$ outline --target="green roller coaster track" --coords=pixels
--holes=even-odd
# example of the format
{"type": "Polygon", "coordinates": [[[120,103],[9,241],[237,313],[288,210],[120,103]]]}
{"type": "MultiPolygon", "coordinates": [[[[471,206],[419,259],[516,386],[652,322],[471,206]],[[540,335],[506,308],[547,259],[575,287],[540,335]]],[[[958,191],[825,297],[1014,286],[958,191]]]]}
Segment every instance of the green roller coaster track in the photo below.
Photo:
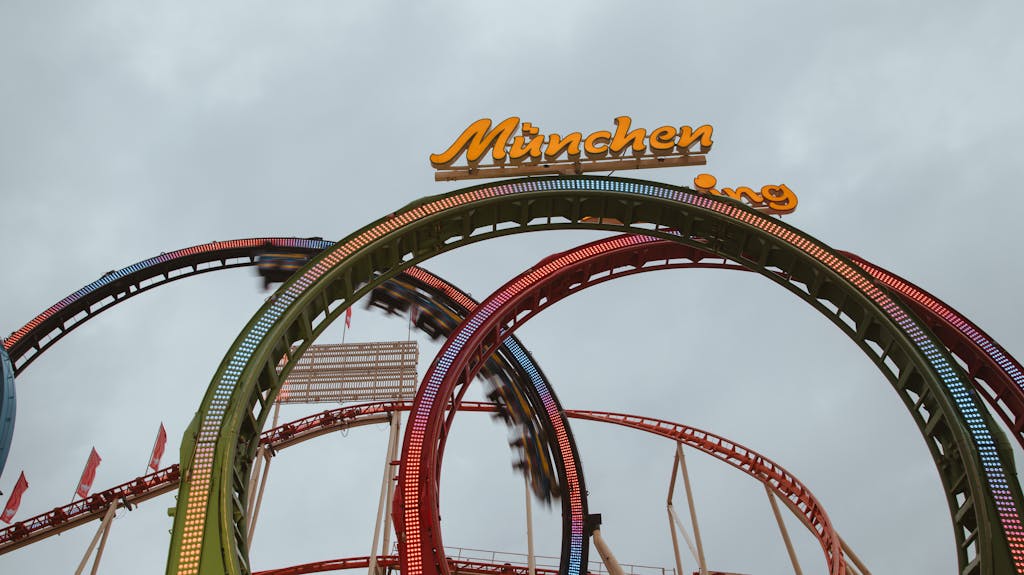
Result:
{"type": "Polygon", "coordinates": [[[244,526],[247,481],[260,434],[274,399],[295,361],[333,321],[365,294],[400,271],[440,253],[490,238],[530,231],[565,229],[595,229],[653,235],[713,252],[760,273],[789,289],[829,318],[865,352],[892,384],[917,424],[936,463],[951,514],[961,575],[1020,573],[1021,551],[1018,532],[1024,501],[1014,470],[1011,449],[956,362],[910,312],[872,284],[867,275],[837,252],[799,230],[729,200],[699,195],[689,189],[651,182],[604,177],[554,177],[497,182],[422,199],[355,232],[318,256],[277,291],[245,327],[223,360],[181,445],[182,477],[167,567],[168,574],[242,574],[250,572],[244,526]]]}

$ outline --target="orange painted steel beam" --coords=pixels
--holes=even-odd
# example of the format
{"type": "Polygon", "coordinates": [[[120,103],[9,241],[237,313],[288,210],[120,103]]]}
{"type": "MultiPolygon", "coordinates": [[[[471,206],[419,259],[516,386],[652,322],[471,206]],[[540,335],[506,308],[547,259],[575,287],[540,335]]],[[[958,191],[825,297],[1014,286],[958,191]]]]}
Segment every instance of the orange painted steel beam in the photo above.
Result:
{"type": "MultiPolygon", "coordinates": [[[[366,569],[369,565],[369,556],[364,557],[344,558],[310,563],[282,568],[254,572],[254,575],[298,575],[354,569],[366,569]]],[[[528,575],[528,568],[524,565],[502,564],[476,561],[447,559],[453,573],[477,575],[528,575]]],[[[390,568],[397,568],[399,561],[397,555],[379,555],[376,562],[380,566],[390,568]]],[[[535,572],[541,575],[553,575],[557,574],[557,569],[542,568],[538,567],[535,572]]]]}
{"type": "Polygon", "coordinates": [[[107,511],[111,503],[120,501],[126,504],[134,505],[176,489],[178,485],[180,467],[176,464],[156,472],[92,495],[20,522],[0,531],[0,555],[65,531],[103,516],[107,511]]]}
{"type": "MultiPolygon", "coordinates": [[[[681,442],[713,456],[747,473],[798,508],[808,523],[814,526],[819,540],[835,535],[821,505],[806,486],[783,468],[757,452],[715,434],[673,422],[631,415],[581,410],[566,410],[566,417],[621,425],[681,442]]],[[[162,470],[18,523],[0,532],[0,555],[70,529],[102,516],[111,500],[122,499],[133,505],[175,489],[179,478],[177,464],[162,470]]],[[[334,409],[305,417],[265,431],[260,442],[276,451],[337,430],[370,424],[394,411],[410,411],[412,402],[375,402],[334,409]]],[[[325,561],[260,572],[255,575],[292,575],[368,567],[368,556],[325,561]]],[[[504,565],[449,560],[454,572],[467,573],[509,573],[504,565]]],[[[465,401],[460,406],[460,411],[483,412],[497,412],[493,403],[465,401]]],[[[397,566],[397,556],[379,556],[378,565],[397,566]]],[[[512,566],[514,575],[525,575],[526,567],[512,566]]],[[[557,571],[538,568],[537,572],[546,575],[557,571]]]]}

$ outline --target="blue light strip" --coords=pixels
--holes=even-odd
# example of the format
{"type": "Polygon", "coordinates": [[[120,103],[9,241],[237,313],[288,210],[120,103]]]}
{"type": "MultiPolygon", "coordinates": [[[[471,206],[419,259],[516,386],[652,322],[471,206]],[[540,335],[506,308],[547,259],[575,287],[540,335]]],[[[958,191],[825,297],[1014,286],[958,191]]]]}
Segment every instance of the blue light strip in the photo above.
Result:
{"type": "MultiPolygon", "coordinates": [[[[561,177],[548,179],[533,179],[496,183],[432,199],[410,210],[380,221],[351,239],[334,245],[272,305],[261,310],[254,328],[229,355],[229,365],[237,366],[238,374],[247,365],[256,346],[298,295],[355,252],[427,216],[495,197],[541,191],[603,191],[652,197],[713,211],[742,224],[755,227],[786,242],[834,270],[878,305],[917,347],[946,385],[961,415],[968,423],[971,435],[982,456],[986,480],[998,511],[1002,529],[1011,548],[1018,574],[1024,575],[1024,530],[1019,522],[1021,514],[1008,490],[1007,473],[980,416],[979,406],[961,378],[928,338],[915,331],[916,326],[863,272],[838,259],[821,244],[800,232],[783,226],[768,217],[717,198],[643,182],[590,178],[561,177]]],[[[186,541],[219,546],[221,541],[204,541],[202,520],[197,523],[188,520],[205,517],[209,492],[198,483],[189,492],[187,506],[190,512],[185,519],[186,541]]],[[[417,444],[408,453],[410,460],[402,463],[418,468],[422,461],[422,444],[425,421],[412,419],[408,438],[417,444]]],[[[201,435],[215,442],[224,410],[211,408],[202,419],[201,435]]],[[[403,564],[412,575],[422,572],[425,563],[420,549],[410,546],[403,564]]],[[[223,394],[224,402],[235,390],[238,375],[225,373],[214,387],[216,395],[223,394]]],[[[198,568],[198,550],[194,562],[185,559],[190,547],[183,544],[178,564],[180,573],[194,573],[198,568]]],[[[418,518],[410,517],[405,526],[408,534],[421,528],[418,518]]],[[[418,494],[402,493],[406,505],[414,505],[418,494]]],[[[450,363],[452,357],[441,357],[440,361],[450,363]]],[[[436,398],[425,398],[428,405],[436,398]]]]}
{"type": "Polygon", "coordinates": [[[16,407],[16,399],[14,373],[13,365],[6,351],[0,346],[0,478],[2,475],[10,449],[15,425],[16,407]]]}

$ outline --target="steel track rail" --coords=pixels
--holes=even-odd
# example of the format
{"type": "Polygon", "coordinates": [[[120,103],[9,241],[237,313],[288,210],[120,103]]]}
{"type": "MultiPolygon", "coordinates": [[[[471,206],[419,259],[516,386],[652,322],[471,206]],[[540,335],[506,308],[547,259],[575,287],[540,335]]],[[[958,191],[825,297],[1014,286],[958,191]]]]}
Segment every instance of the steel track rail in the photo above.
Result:
{"type": "MultiPolygon", "coordinates": [[[[569,418],[616,424],[663,437],[685,444],[737,468],[769,488],[784,501],[821,542],[837,537],[821,504],[806,486],[777,463],[755,451],[721,436],[679,423],[633,415],[584,410],[566,410],[565,415],[569,418]]],[[[178,465],[173,465],[161,470],[21,522],[0,531],[0,555],[48,538],[102,517],[110,504],[135,505],[176,489],[179,478],[178,465]]],[[[276,452],[329,433],[389,421],[392,411],[411,411],[413,402],[373,402],[332,409],[289,422],[261,433],[261,443],[276,452]]],[[[260,572],[265,575],[285,575],[367,567],[368,556],[319,562],[298,566],[260,572]]],[[[459,407],[459,411],[497,413],[496,405],[490,403],[465,401],[459,407]]],[[[396,564],[387,566],[397,566],[397,556],[386,556],[396,564]]],[[[459,560],[447,559],[450,564],[462,565],[459,560]]]]}
{"type": "Polygon", "coordinates": [[[120,506],[134,505],[176,489],[180,478],[179,466],[176,464],[150,474],[59,507],[47,512],[14,524],[0,531],[0,555],[53,536],[96,519],[102,518],[111,504],[120,506]]]}
{"type": "MultiPolygon", "coordinates": [[[[13,427],[13,378],[63,337],[103,311],[131,297],[167,283],[208,272],[255,265],[255,258],[265,247],[286,247],[315,254],[332,245],[330,241],[295,238],[251,238],[198,245],[162,254],[109,274],[71,294],[43,312],[3,341],[5,351],[9,348],[10,366],[5,366],[5,394],[11,399],[2,401],[6,416],[0,419],[13,427]]],[[[949,351],[965,362],[979,392],[1005,423],[1020,446],[1024,447],[1024,367],[996,341],[964,315],[919,286],[851,252],[839,251],[868,272],[878,282],[899,296],[935,334],[949,351]]],[[[472,310],[478,303],[454,285],[420,268],[406,269],[406,279],[414,280],[438,298],[438,303],[454,310],[472,310]]],[[[722,269],[751,271],[744,267],[735,264],[714,266],[722,269]]],[[[719,257],[708,251],[696,259],[711,259],[719,257]]],[[[683,263],[678,268],[694,267],[683,263]]]]}
{"type": "MultiPolygon", "coordinates": [[[[369,565],[369,556],[360,557],[336,559],[256,572],[254,575],[303,575],[315,573],[356,569],[367,569],[369,565]]],[[[529,575],[529,568],[525,566],[506,563],[502,564],[477,561],[454,559],[448,559],[449,567],[453,573],[472,575],[529,575]]],[[[376,561],[377,565],[386,568],[396,568],[398,564],[398,557],[394,555],[378,555],[376,561]]],[[[558,570],[541,567],[537,567],[534,572],[541,575],[555,575],[558,570]]]]}
{"type": "MultiPolygon", "coordinates": [[[[426,421],[430,410],[418,400],[432,393],[439,397],[447,397],[455,387],[469,385],[482,364],[479,358],[487,357],[500,339],[509,335],[543,310],[567,297],[599,284],[626,276],[671,267],[674,255],[692,259],[698,255],[652,237],[635,235],[594,242],[546,259],[492,293],[460,326],[439,352],[436,360],[425,375],[417,399],[417,407],[410,416],[410,427],[414,424],[417,409],[428,414],[421,417],[426,421]]],[[[440,563],[444,559],[436,495],[438,488],[429,469],[439,465],[436,453],[443,449],[429,433],[430,424],[426,423],[424,437],[420,443],[422,468],[409,461],[409,454],[416,458],[416,445],[403,445],[402,468],[394,514],[396,532],[407,535],[399,538],[399,553],[405,570],[407,555],[420,551],[424,556],[434,553],[426,562],[440,563]],[[428,524],[418,532],[407,528],[412,524],[428,524]]],[[[767,486],[805,515],[814,514],[819,507],[814,500],[801,500],[803,489],[791,483],[792,476],[769,465],[759,464],[760,454],[698,430],[684,430],[667,422],[659,422],[671,431],[662,434],[703,450],[756,477],[764,475],[767,486]]],[[[823,510],[818,517],[808,520],[823,549],[830,575],[844,575],[846,566],[839,540],[823,510]]],[[[623,415],[624,420],[608,419],[620,424],[637,422],[636,429],[658,432],[658,425],[642,425],[656,420],[623,415]]],[[[443,426],[439,434],[447,435],[443,426]]]]}
{"type": "MultiPolygon", "coordinates": [[[[154,497],[177,489],[180,479],[179,466],[175,464],[153,473],[53,509],[0,530],[0,555],[64,532],[85,523],[102,518],[110,504],[115,502],[120,506],[137,504],[154,497]]],[[[380,423],[389,422],[391,411],[408,411],[412,406],[411,402],[375,402],[346,407],[309,416],[267,431],[262,434],[261,441],[275,452],[330,432],[380,423]]]]}
{"type": "MultiPolygon", "coordinates": [[[[286,248],[293,251],[314,254],[334,244],[317,238],[250,238],[198,245],[163,254],[106,274],[101,279],[82,288],[47,309],[4,341],[0,356],[0,472],[2,474],[13,435],[15,415],[15,395],[14,376],[67,334],[101,312],[135,295],[170,282],[207,272],[255,265],[257,257],[265,250],[286,248]],[[5,350],[9,348],[15,362],[8,362],[5,350]]],[[[562,453],[547,445],[539,446],[551,454],[559,481],[563,485],[571,479],[582,484],[582,473],[574,440],[561,414],[561,407],[542,370],[520,341],[510,337],[494,357],[495,363],[487,368],[491,373],[507,380],[526,396],[535,425],[547,429],[547,437],[561,436],[567,438],[569,449],[562,453]],[[545,401],[555,409],[545,410],[545,401]]],[[[431,303],[459,321],[478,304],[470,296],[445,280],[421,268],[412,267],[383,285],[396,281],[408,282],[429,296],[431,303]]],[[[563,535],[563,554],[586,556],[579,533],[574,537],[571,522],[566,522],[563,535]]],[[[587,514],[585,497],[563,500],[563,513],[569,517],[582,517],[587,514]]],[[[453,326],[437,325],[442,335],[447,335],[453,326]]]]}
{"type": "Polygon", "coordinates": [[[312,255],[330,247],[334,243],[317,238],[249,238],[229,241],[216,241],[161,254],[118,270],[112,271],[64,298],[41,313],[2,341],[14,365],[16,376],[45,351],[70,332],[98,314],[131,297],[173,281],[208,272],[255,265],[257,255],[269,248],[284,248],[312,255]]]}
{"type": "MultiPolygon", "coordinates": [[[[876,280],[883,282],[914,309],[941,338],[948,349],[966,362],[976,387],[1010,428],[1018,442],[1024,443],[1020,364],[974,324],[920,288],[851,254],[845,254],[869,271],[876,280]]],[[[20,338],[22,342],[37,342],[27,348],[34,350],[32,359],[77,325],[113,304],[157,285],[206,271],[251,265],[254,255],[243,255],[247,262],[229,261],[232,255],[210,248],[254,241],[261,247],[267,246],[265,238],[229,242],[216,242],[162,255],[180,254],[187,259],[203,253],[204,261],[176,262],[182,266],[169,265],[154,258],[107,276],[63,300],[40,315],[18,333],[29,331],[35,334],[20,338]],[[150,283],[128,275],[150,266],[160,281],[150,283]],[[99,288],[111,289],[113,294],[105,297],[93,294],[96,299],[90,300],[82,296],[99,288]],[[76,304],[84,306],[75,313],[68,313],[67,306],[76,304]],[[92,307],[108,297],[108,302],[92,307]],[[126,290],[118,291],[125,284],[130,284],[126,290]],[[37,336],[47,332],[49,336],[37,336]],[[66,315],[55,313],[62,310],[66,315]]],[[[9,338],[3,344],[12,346],[16,342],[9,338]]],[[[293,238],[282,238],[289,241],[300,241],[293,238]]]]}
{"type": "MultiPolygon", "coordinates": [[[[140,477],[24,520],[0,530],[0,556],[103,517],[110,503],[117,502],[120,506],[136,504],[177,489],[180,478],[179,466],[175,464],[148,475],[140,477]]],[[[372,402],[330,410],[308,416],[266,431],[261,436],[261,443],[276,452],[331,432],[381,423],[389,423],[392,411],[411,411],[412,402],[372,402]]],[[[495,412],[494,404],[467,402],[462,407],[463,411],[482,412],[495,412]]]]}
{"type": "MultiPolygon", "coordinates": [[[[907,309],[851,261],[802,231],[725,199],[705,196],[685,188],[622,178],[582,177],[529,178],[488,184],[420,200],[357,231],[317,257],[283,286],[243,329],[212,381],[184,444],[190,480],[182,484],[167,573],[244,573],[249,571],[243,525],[246,478],[258,443],[258,431],[291,364],[278,364],[287,351],[298,346],[297,358],[326,327],[364,294],[403,269],[439,253],[491,237],[548,229],[590,228],[650,234],[707,250],[756,270],[795,292],[803,291],[803,300],[822,312],[873,359],[901,397],[923,434],[941,477],[954,527],[958,561],[964,575],[1024,572],[1024,497],[1014,475],[1011,450],[953,358],[907,309]],[[919,395],[920,404],[905,391],[919,395]]],[[[402,558],[407,575],[435,570],[418,551],[402,558]]],[[[405,435],[438,432],[417,419],[407,429],[405,435]]]]}
{"type": "MultiPolygon", "coordinates": [[[[13,370],[7,367],[6,396],[14,398],[13,378],[64,336],[98,314],[131,297],[170,282],[208,272],[255,265],[255,257],[267,247],[288,248],[315,254],[332,245],[331,241],[295,238],[251,238],[198,245],[162,254],[108,274],[66,297],[43,312],[3,341],[4,349],[8,349],[13,370]]],[[[940,339],[948,350],[965,362],[978,390],[1011,431],[1017,443],[1024,447],[1024,367],[990,336],[961,313],[917,285],[850,252],[839,251],[868,272],[877,281],[900,297],[940,339]]],[[[406,276],[450,303],[438,302],[453,309],[471,310],[476,306],[476,301],[450,283],[419,268],[406,269],[406,276]]],[[[13,401],[3,403],[8,415],[2,421],[13,421],[13,401]]],[[[736,264],[715,266],[724,269],[751,271],[736,264]]],[[[706,251],[699,259],[719,257],[706,251]]]]}

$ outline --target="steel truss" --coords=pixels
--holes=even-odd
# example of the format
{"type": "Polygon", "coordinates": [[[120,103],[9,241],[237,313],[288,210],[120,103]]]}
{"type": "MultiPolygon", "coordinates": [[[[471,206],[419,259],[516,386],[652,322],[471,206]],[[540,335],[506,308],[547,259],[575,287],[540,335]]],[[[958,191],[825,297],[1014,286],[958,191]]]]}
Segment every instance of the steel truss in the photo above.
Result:
{"type": "MultiPolygon", "coordinates": [[[[499,235],[545,229],[594,228],[651,234],[701,248],[756,270],[791,289],[833,321],[873,359],[900,394],[927,440],[947,493],[962,573],[1024,572],[1024,555],[1020,546],[1022,498],[1005,441],[953,359],[911,315],[850,261],[800,231],[724,199],[703,196],[683,188],[621,178],[533,178],[470,188],[417,202],[354,233],[309,263],[262,308],[241,333],[214,378],[187,437],[186,453],[190,452],[173,534],[168,573],[227,572],[248,572],[244,525],[247,475],[257,444],[258,430],[267,416],[267,399],[272,400],[290,366],[278,370],[278,362],[294,344],[301,353],[336,317],[372,288],[405,268],[440,252],[499,235]],[[927,410],[917,409],[909,391],[916,395],[927,410]]],[[[440,424],[433,422],[426,428],[413,421],[405,435],[438,434],[440,424]]],[[[425,559],[416,552],[407,559],[415,566],[425,559]]]]}
{"type": "MultiPolygon", "coordinates": [[[[163,254],[106,274],[99,280],[84,287],[47,309],[3,342],[13,353],[20,372],[65,335],[99,313],[133,296],[166,283],[207,272],[256,265],[256,257],[266,249],[286,247],[297,252],[315,254],[334,243],[314,238],[251,238],[198,245],[163,254]]],[[[565,485],[571,477],[582,486],[583,476],[571,432],[559,414],[560,405],[543,372],[523,345],[515,338],[510,338],[485,368],[484,373],[508,379],[521,390],[532,406],[537,425],[547,430],[548,437],[553,437],[560,429],[570,445],[566,453],[555,451],[551,455],[561,484],[565,485]],[[556,407],[552,412],[542,409],[543,396],[556,407]]],[[[424,293],[442,314],[455,318],[450,325],[444,323],[433,326],[430,336],[445,335],[478,304],[470,296],[445,280],[421,268],[412,267],[382,285],[408,283],[424,293]]],[[[13,435],[14,423],[14,370],[11,363],[3,361],[3,387],[0,404],[0,473],[13,435]]],[[[575,554],[586,559],[586,549],[582,549],[582,538],[573,536],[571,520],[563,525],[563,556],[575,554]]],[[[583,517],[587,515],[585,498],[567,499],[563,500],[563,514],[568,517],[583,517]]]]}
{"type": "MultiPolygon", "coordinates": [[[[884,282],[923,317],[925,321],[954,353],[968,364],[969,371],[986,400],[998,407],[994,410],[1013,428],[1015,438],[1023,444],[1021,428],[1024,417],[1021,389],[1020,364],[974,325],[930,295],[902,279],[847,254],[871,273],[876,280],[884,282]]],[[[116,290],[115,282],[104,277],[62,301],[42,314],[21,330],[21,346],[14,351],[22,354],[27,349],[35,351],[29,361],[19,364],[18,369],[22,369],[43,350],[83,321],[121,300],[158,284],[203,272],[252,264],[226,261],[226,254],[209,251],[204,245],[160,256],[179,254],[182,258],[203,254],[214,264],[205,266],[199,260],[195,264],[180,266],[170,265],[162,278],[149,284],[141,280],[124,280],[119,284],[138,282],[102,305],[94,307],[88,305],[56,320],[56,312],[82,301],[81,295],[92,290],[116,290]]],[[[134,273],[160,258],[153,258],[117,272],[122,275],[134,273]]],[[[262,239],[214,243],[223,246],[252,241],[265,246],[262,239]]],[[[13,337],[4,341],[5,348],[18,342],[13,337]]],[[[920,409],[925,403],[918,398],[912,403],[920,409]]],[[[103,300],[105,296],[96,298],[97,302],[103,300]]],[[[913,398],[913,389],[907,393],[913,398]]]]}
{"type": "MultiPolygon", "coordinates": [[[[694,448],[729,464],[755,479],[780,498],[818,539],[826,553],[826,562],[831,561],[825,541],[836,541],[838,537],[822,505],[805,485],[781,466],[759,453],[718,435],[678,423],[635,415],[583,410],[565,410],[565,416],[569,418],[616,424],[663,437],[694,448]]],[[[178,464],[101,492],[17,524],[0,532],[0,555],[101,518],[113,506],[133,506],[178,488],[178,464]]],[[[364,403],[330,410],[280,425],[261,433],[260,444],[273,453],[332,432],[388,422],[394,412],[411,411],[414,403],[406,401],[364,403]]],[[[367,567],[369,557],[318,562],[261,573],[279,575],[367,567]]],[[[465,401],[459,407],[459,411],[497,413],[496,404],[465,401]]],[[[378,564],[384,567],[397,567],[397,556],[378,556],[378,564]]],[[[463,565],[462,560],[448,558],[449,565],[463,565]]],[[[555,573],[555,570],[538,569],[538,573],[555,573]]]]}

